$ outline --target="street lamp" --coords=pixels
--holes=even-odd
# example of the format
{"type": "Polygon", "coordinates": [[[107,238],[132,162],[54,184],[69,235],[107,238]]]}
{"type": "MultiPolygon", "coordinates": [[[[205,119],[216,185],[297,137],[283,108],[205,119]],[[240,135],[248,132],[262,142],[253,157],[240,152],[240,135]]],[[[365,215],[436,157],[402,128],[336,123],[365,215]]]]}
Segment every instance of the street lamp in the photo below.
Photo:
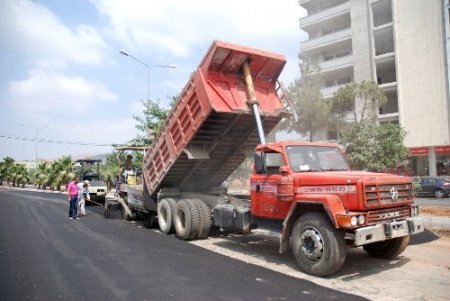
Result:
{"type": "Polygon", "coordinates": [[[19,125],[32,128],[36,130],[36,136],[35,153],[35,168],[37,168],[38,152],[38,148],[39,130],[42,129],[47,128],[51,128],[55,127],[53,125],[49,125],[41,127],[37,127],[27,124],[22,123],[19,125]]]}
{"type": "Polygon", "coordinates": [[[142,61],[136,57],[130,54],[124,50],[120,50],[119,53],[123,55],[131,58],[144,65],[147,69],[147,82],[148,86],[147,93],[147,98],[149,101],[150,97],[150,68],[158,67],[163,68],[176,68],[177,66],[172,64],[170,65],[153,65],[151,66],[142,61]]]}

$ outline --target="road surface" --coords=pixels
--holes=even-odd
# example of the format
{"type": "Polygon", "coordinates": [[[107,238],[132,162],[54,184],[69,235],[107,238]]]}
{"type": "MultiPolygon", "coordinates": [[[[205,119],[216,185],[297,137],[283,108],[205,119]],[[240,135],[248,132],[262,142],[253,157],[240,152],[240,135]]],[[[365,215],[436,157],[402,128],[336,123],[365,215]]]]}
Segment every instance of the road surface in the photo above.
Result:
{"type": "Polygon", "coordinates": [[[0,292],[1,300],[193,300],[363,300],[355,295],[344,293],[258,266],[227,257],[170,236],[162,235],[158,231],[145,229],[138,223],[127,223],[118,219],[108,220],[103,218],[101,206],[87,206],[88,215],[79,220],[68,220],[68,205],[65,195],[7,190],[0,193],[0,292]]]}

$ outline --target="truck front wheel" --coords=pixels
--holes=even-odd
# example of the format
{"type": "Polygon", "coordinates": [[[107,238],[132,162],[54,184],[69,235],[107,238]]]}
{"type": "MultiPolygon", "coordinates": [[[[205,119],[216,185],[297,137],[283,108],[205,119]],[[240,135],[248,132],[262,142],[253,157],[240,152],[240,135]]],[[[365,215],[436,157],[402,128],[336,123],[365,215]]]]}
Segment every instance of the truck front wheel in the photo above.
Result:
{"type": "Polygon", "coordinates": [[[368,244],[363,246],[363,249],[370,255],[374,257],[385,259],[394,259],[404,251],[408,245],[410,240],[410,236],[402,236],[404,237],[399,237],[384,241],[368,244]]]}
{"type": "Polygon", "coordinates": [[[345,261],[347,249],[343,233],[334,228],[328,219],[321,213],[314,212],[304,214],[298,218],[294,225],[292,236],[292,248],[297,264],[302,271],[315,276],[324,276],[332,274],[336,272],[341,268],[345,261]]]}
{"type": "Polygon", "coordinates": [[[157,214],[159,227],[161,231],[162,232],[166,234],[173,233],[174,227],[174,219],[176,202],[175,199],[170,198],[166,198],[158,202],[157,207],[157,214]]]}

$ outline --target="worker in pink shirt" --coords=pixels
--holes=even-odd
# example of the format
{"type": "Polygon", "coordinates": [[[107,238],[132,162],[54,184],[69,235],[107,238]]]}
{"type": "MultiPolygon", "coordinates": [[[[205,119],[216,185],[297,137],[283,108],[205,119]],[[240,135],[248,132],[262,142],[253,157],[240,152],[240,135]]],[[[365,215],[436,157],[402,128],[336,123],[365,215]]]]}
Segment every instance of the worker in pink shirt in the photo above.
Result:
{"type": "Polygon", "coordinates": [[[75,176],[71,182],[67,185],[67,189],[68,199],[70,205],[69,210],[69,219],[80,219],[77,215],[78,201],[78,190],[77,185],[78,181],[78,177],[75,176]]]}

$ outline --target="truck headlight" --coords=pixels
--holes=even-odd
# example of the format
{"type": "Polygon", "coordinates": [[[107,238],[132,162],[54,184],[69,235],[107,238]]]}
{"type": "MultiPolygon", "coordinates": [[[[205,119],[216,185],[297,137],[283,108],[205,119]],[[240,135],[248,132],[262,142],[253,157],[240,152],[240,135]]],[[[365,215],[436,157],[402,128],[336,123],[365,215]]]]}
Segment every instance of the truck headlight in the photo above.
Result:
{"type": "Polygon", "coordinates": [[[359,215],[358,218],[358,223],[359,225],[363,225],[365,222],[365,216],[363,215],[359,215]]]}
{"type": "Polygon", "coordinates": [[[351,224],[352,226],[356,226],[358,221],[358,217],[356,216],[352,216],[351,219],[351,224]]]}
{"type": "Polygon", "coordinates": [[[411,216],[418,216],[419,214],[419,207],[417,206],[412,206],[411,209],[411,216]]]}

